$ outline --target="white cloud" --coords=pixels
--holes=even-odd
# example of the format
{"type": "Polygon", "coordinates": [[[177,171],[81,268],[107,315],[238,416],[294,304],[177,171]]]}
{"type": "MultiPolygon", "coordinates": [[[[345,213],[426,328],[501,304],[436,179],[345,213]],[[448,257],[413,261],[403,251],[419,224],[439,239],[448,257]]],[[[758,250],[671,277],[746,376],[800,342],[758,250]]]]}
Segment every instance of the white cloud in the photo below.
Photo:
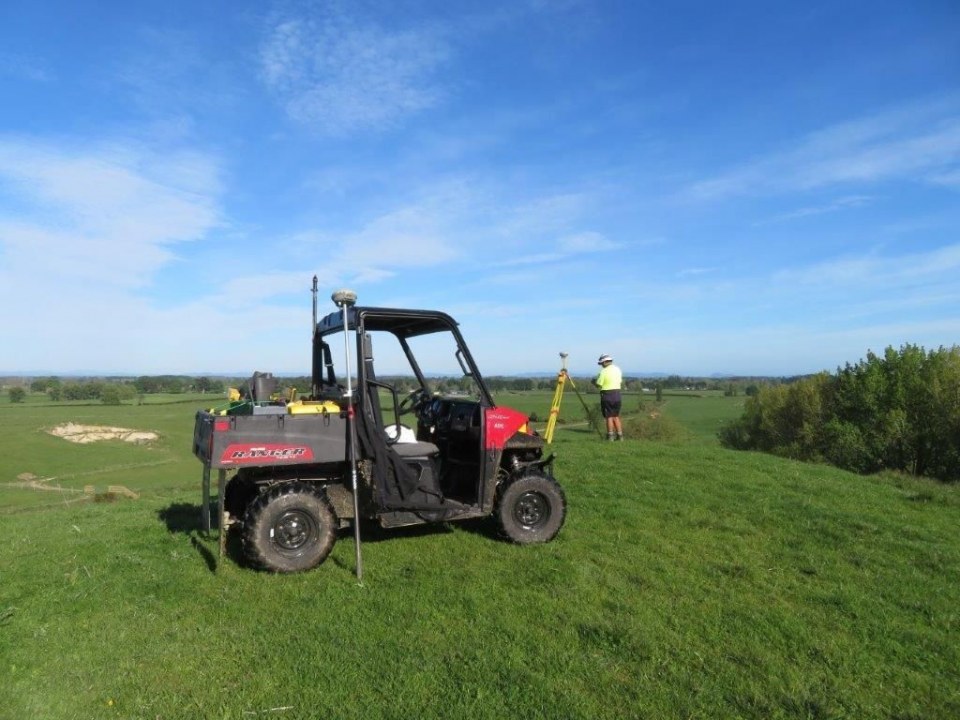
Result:
{"type": "Polygon", "coordinates": [[[21,139],[1,139],[0,144],[0,178],[4,179],[10,198],[20,200],[19,212],[24,213],[27,205],[37,211],[21,217],[21,222],[35,222],[40,227],[50,229],[51,218],[55,218],[58,232],[68,228],[76,237],[118,244],[130,249],[161,245],[197,238],[219,222],[218,210],[211,194],[218,191],[215,164],[197,154],[153,153],[142,148],[117,146],[71,150],[21,139]]]}
{"type": "Polygon", "coordinates": [[[337,232],[329,230],[306,230],[286,236],[265,239],[266,244],[277,249],[280,263],[291,264],[306,270],[285,272],[260,268],[256,275],[236,274],[222,284],[215,296],[219,299],[239,308],[277,301],[284,296],[306,291],[305,284],[311,271],[319,275],[321,289],[347,285],[357,289],[380,283],[404,273],[414,273],[457,261],[462,254],[453,229],[457,226],[456,193],[454,188],[450,193],[422,199],[373,216],[355,228],[337,232]]]}
{"type": "Polygon", "coordinates": [[[960,168],[954,170],[933,174],[928,178],[930,182],[941,185],[960,190],[960,168]]]}
{"type": "Polygon", "coordinates": [[[504,208],[496,227],[498,232],[506,237],[535,238],[542,239],[547,236],[568,232],[570,224],[582,216],[591,203],[591,198],[585,193],[570,192],[557,194],[545,194],[504,208]]]}
{"type": "MultiPolygon", "coordinates": [[[[499,262],[494,263],[494,267],[504,267],[527,266],[555,263],[580,256],[611,252],[621,247],[600,233],[592,231],[586,231],[562,236],[557,239],[543,243],[548,248],[545,252],[521,254],[499,262]]],[[[511,276],[501,275],[501,278],[511,276]]]]}
{"type": "Polygon", "coordinates": [[[790,191],[810,190],[837,185],[898,180],[931,183],[942,182],[960,171],[960,110],[956,102],[948,99],[942,102],[912,105],[823,129],[798,141],[794,147],[768,156],[755,158],[732,170],[693,184],[682,193],[685,198],[695,200],[715,200],[738,195],[764,195],[790,191]]]}
{"type": "Polygon", "coordinates": [[[196,153],[155,152],[136,145],[91,145],[78,140],[69,147],[22,138],[3,137],[0,143],[0,304],[10,310],[5,323],[9,341],[0,355],[0,367],[56,367],[58,360],[50,355],[51,347],[34,341],[54,331],[72,347],[70,364],[76,367],[89,353],[91,367],[111,368],[112,353],[126,354],[125,340],[138,333],[134,328],[150,320],[153,311],[136,294],[152,282],[156,274],[175,259],[175,244],[199,239],[222,222],[217,201],[219,186],[216,163],[196,153]]]}
{"type": "Polygon", "coordinates": [[[680,270],[677,274],[678,277],[700,276],[713,273],[717,271],[717,268],[711,267],[693,267],[680,270]]]}
{"type": "Polygon", "coordinates": [[[587,231],[564,236],[558,240],[557,245],[561,252],[568,254],[574,254],[611,251],[617,249],[618,245],[607,238],[599,232],[587,231]]]}
{"type": "Polygon", "coordinates": [[[17,276],[20,282],[30,282],[39,275],[43,277],[45,283],[74,285],[83,283],[94,295],[98,286],[133,288],[148,284],[150,270],[168,262],[173,255],[161,245],[148,243],[139,244],[90,234],[76,230],[62,231],[25,223],[0,222],[0,248],[4,250],[5,268],[0,277],[6,276],[8,287],[17,286],[17,276]]]}
{"type": "Polygon", "coordinates": [[[428,28],[388,29],[369,23],[365,24],[334,11],[328,11],[321,15],[283,20],[272,25],[261,48],[260,59],[262,79],[292,118],[326,134],[341,135],[360,129],[381,129],[437,104],[444,95],[434,76],[448,58],[449,49],[441,34],[428,28]]]}
{"type": "Polygon", "coordinates": [[[754,224],[758,226],[790,221],[803,218],[823,215],[850,209],[862,207],[873,202],[874,198],[864,195],[852,195],[838,198],[829,202],[813,206],[806,206],[793,211],[781,214],[766,220],[754,224]]]}
{"type": "Polygon", "coordinates": [[[776,273],[773,279],[776,284],[790,286],[795,284],[808,287],[827,286],[838,287],[849,293],[852,286],[858,283],[864,283],[886,292],[893,291],[896,287],[906,284],[914,285],[920,282],[931,282],[939,278],[953,280],[960,271],[960,244],[945,246],[926,252],[884,257],[873,254],[860,257],[841,257],[796,270],[786,270],[776,273]]]}

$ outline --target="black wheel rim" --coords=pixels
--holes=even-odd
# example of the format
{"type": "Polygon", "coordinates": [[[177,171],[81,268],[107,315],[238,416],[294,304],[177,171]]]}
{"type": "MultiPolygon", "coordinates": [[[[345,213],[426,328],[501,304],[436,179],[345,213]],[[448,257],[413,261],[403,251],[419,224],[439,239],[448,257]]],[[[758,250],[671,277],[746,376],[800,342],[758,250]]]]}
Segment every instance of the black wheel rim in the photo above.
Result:
{"type": "Polygon", "coordinates": [[[550,506],[546,498],[538,492],[528,491],[521,495],[515,503],[513,515],[518,524],[526,530],[534,530],[544,525],[550,517],[550,506]]]}
{"type": "Polygon", "coordinates": [[[271,530],[271,536],[273,541],[282,551],[293,552],[300,550],[318,536],[318,525],[316,520],[308,513],[298,510],[289,510],[281,515],[274,524],[271,530]]]}

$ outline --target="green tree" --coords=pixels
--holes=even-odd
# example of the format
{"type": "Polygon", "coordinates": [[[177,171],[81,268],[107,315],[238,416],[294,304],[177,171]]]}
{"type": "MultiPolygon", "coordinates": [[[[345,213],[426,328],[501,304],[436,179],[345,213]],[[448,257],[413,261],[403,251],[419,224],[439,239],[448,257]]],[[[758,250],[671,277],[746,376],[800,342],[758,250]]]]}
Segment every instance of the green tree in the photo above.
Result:
{"type": "Polygon", "coordinates": [[[823,460],[863,474],[888,468],[948,480],[960,480],[960,347],[927,351],[909,343],[898,350],[888,346],[882,356],[869,351],[864,359],[854,365],[848,364],[833,376],[824,373],[783,385],[765,386],[747,400],[743,415],[720,431],[721,442],[728,447],[760,450],[805,460],[823,460]]]}
{"type": "Polygon", "coordinates": [[[10,388],[8,392],[9,396],[10,403],[20,403],[24,402],[26,392],[24,388],[20,386],[15,386],[10,388]]]}

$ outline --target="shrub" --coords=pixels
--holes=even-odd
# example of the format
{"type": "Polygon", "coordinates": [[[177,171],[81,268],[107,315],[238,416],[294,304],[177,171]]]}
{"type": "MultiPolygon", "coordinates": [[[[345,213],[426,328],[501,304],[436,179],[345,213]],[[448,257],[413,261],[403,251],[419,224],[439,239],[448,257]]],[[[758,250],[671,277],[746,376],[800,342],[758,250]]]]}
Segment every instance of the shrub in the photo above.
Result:
{"type": "Polygon", "coordinates": [[[720,442],[728,448],[759,450],[803,460],[825,460],[840,467],[859,472],[875,472],[882,469],[899,470],[949,481],[960,480],[960,349],[956,347],[927,352],[917,346],[905,345],[898,351],[888,347],[882,357],[868,351],[866,360],[839,370],[835,376],[824,373],[786,385],[763,387],[746,401],[743,415],[719,431],[720,442]]]}
{"type": "Polygon", "coordinates": [[[652,413],[648,415],[632,416],[622,419],[625,436],[631,438],[658,441],[678,441],[686,439],[688,433],[682,425],[672,418],[658,413],[652,413]]]}

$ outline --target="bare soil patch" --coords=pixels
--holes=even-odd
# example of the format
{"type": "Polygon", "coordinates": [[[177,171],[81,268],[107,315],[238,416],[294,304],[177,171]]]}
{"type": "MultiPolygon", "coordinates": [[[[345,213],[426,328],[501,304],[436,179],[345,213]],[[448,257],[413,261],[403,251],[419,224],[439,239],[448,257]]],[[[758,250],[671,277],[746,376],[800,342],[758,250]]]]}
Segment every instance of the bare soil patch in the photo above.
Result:
{"type": "Polygon", "coordinates": [[[63,487],[59,484],[51,484],[57,477],[41,477],[29,472],[17,474],[17,482],[3,483],[0,487],[26,489],[40,491],[57,492],[63,494],[71,494],[78,496],[77,500],[113,501],[121,497],[132,499],[138,499],[140,494],[122,485],[109,485],[106,492],[100,492],[92,485],[85,485],[83,489],[63,487]]]}
{"type": "Polygon", "coordinates": [[[55,427],[47,432],[52,435],[62,438],[71,442],[82,444],[107,440],[118,440],[138,444],[145,444],[157,440],[159,436],[156,432],[117,427],[89,425],[83,425],[70,422],[55,427]]]}

